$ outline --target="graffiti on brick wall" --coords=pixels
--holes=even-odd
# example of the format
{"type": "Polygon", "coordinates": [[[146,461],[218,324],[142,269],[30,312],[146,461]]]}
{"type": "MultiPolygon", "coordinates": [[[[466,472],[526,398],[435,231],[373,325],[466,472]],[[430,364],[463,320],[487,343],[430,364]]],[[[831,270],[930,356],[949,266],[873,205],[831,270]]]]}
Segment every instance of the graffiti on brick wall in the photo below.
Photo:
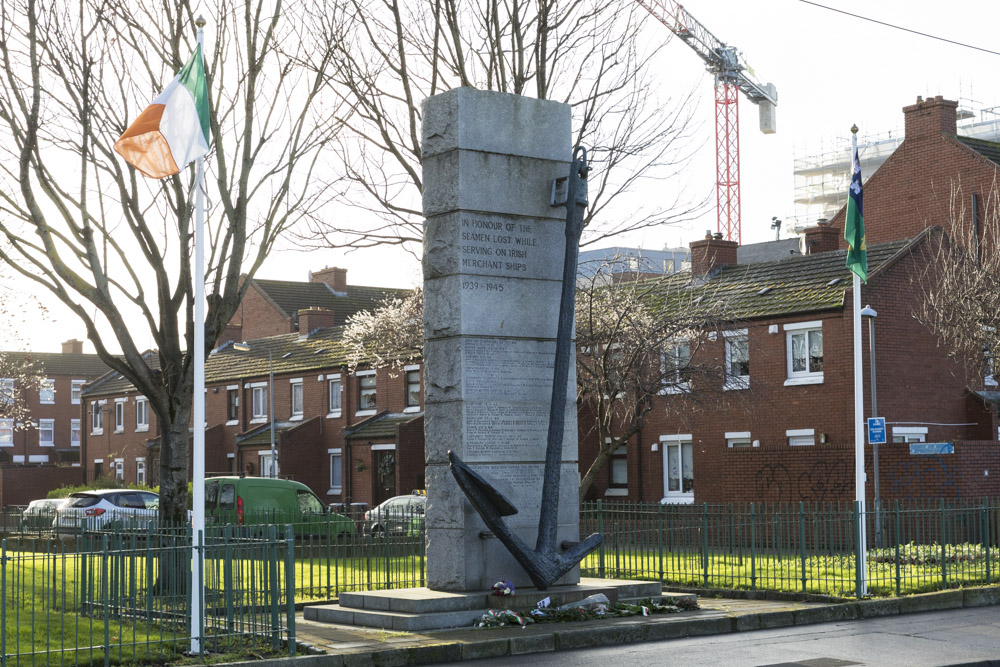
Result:
{"type": "Polygon", "coordinates": [[[912,499],[928,497],[961,497],[957,466],[949,464],[946,456],[921,456],[913,459],[901,461],[890,467],[888,474],[888,492],[885,497],[903,499],[912,499]]]}
{"type": "Polygon", "coordinates": [[[783,463],[764,464],[755,472],[755,499],[761,502],[813,501],[820,502],[842,499],[849,490],[852,481],[849,468],[845,462],[831,461],[818,461],[796,476],[783,463]]]}

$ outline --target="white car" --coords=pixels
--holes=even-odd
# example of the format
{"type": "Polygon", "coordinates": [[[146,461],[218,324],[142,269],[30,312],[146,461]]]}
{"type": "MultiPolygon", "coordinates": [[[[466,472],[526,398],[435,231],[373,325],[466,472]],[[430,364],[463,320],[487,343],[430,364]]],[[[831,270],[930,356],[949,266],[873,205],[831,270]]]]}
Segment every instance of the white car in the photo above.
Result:
{"type": "Polygon", "coordinates": [[[159,504],[159,497],[155,492],[130,489],[88,490],[71,494],[68,503],[64,505],[51,526],[57,531],[130,530],[144,530],[156,522],[159,504]]]}

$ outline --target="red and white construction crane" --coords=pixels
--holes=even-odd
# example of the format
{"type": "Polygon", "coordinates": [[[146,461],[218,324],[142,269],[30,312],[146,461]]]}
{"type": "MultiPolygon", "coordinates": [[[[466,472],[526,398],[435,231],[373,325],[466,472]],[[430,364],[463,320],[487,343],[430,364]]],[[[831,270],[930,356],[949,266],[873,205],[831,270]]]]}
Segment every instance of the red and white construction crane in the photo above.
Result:
{"type": "Polygon", "coordinates": [[[754,78],[753,72],[736,48],[720,41],[678,3],[670,0],[636,0],[648,11],[697,53],[707,65],[707,70],[715,76],[717,196],[718,230],[728,240],[740,242],[741,232],[739,137],[738,116],[738,92],[742,92],[748,99],[759,107],[761,131],[766,134],[775,133],[775,107],[777,103],[777,91],[773,84],[760,84],[754,78]]]}

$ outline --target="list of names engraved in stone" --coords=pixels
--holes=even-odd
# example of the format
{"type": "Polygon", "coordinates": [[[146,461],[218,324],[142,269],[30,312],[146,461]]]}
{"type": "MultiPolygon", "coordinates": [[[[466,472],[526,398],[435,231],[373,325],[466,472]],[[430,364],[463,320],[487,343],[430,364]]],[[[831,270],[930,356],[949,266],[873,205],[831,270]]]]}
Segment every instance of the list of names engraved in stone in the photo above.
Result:
{"type": "Polygon", "coordinates": [[[542,460],[546,443],[549,412],[547,404],[510,404],[490,401],[481,403],[464,402],[463,407],[464,437],[463,442],[465,460],[472,461],[486,459],[493,461],[504,460],[515,461],[542,460]]]}
{"type": "Polygon", "coordinates": [[[515,521],[521,524],[531,524],[536,522],[539,515],[539,502],[541,497],[544,474],[543,465],[494,464],[476,464],[472,469],[488,481],[507,498],[514,500],[518,510],[517,519],[510,518],[508,523],[515,521]]]}
{"type": "Polygon", "coordinates": [[[525,275],[528,271],[531,250],[538,245],[533,222],[525,219],[514,220],[481,216],[464,215],[461,217],[460,246],[461,269],[470,271],[481,270],[500,271],[511,276],[525,275]]]}
{"type": "Polygon", "coordinates": [[[554,343],[541,343],[534,341],[507,339],[462,338],[464,398],[473,400],[542,401],[547,405],[551,398],[552,375],[554,364],[554,343]]]}

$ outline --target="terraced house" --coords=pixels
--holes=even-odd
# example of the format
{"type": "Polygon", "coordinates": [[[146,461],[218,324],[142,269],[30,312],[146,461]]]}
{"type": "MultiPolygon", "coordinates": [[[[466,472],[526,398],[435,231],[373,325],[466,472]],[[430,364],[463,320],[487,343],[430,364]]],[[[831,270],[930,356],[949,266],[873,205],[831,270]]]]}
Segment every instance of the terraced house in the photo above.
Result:
{"type": "MultiPolygon", "coordinates": [[[[220,346],[206,359],[206,470],[208,474],[277,475],[301,481],[330,503],[371,505],[423,486],[423,428],[421,364],[415,363],[396,370],[381,368],[349,368],[347,352],[341,341],[343,326],[331,326],[363,308],[372,308],[380,296],[398,291],[356,287],[333,293],[324,285],[283,281],[255,281],[256,295],[237,317],[220,346]],[[247,330],[271,333],[284,326],[295,331],[245,340],[235,335],[247,330]]],[[[156,420],[129,382],[113,372],[90,385],[84,395],[91,422],[85,437],[84,454],[88,480],[110,470],[123,479],[154,484],[157,478],[158,445],[156,420]]]]}
{"type": "MultiPolygon", "coordinates": [[[[853,359],[851,274],[845,267],[842,211],[830,222],[807,230],[797,251],[766,261],[740,262],[738,244],[710,237],[692,244],[692,271],[662,278],[663,289],[701,290],[706,298],[725,299],[732,325],[699,333],[699,359],[723,370],[713,387],[692,383],[657,397],[641,429],[589,493],[592,498],[651,500],[671,503],[851,500],[854,493],[853,359]],[[694,399],[711,390],[731,398],[708,405],[694,399]]],[[[870,280],[861,289],[861,302],[878,313],[874,323],[878,412],[887,419],[888,443],[880,448],[879,480],[882,499],[975,497],[1000,493],[1000,442],[997,382],[988,369],[973,380],[914,316],[922,297],[918,284],[932,254],[929,250],[948,230],[951,187],[960,182],[966,206],[978,217],[1000,173],[1000,144],[956,136],[956,104],[939,97],[904,107],[906,136],[902,144],[868,180],[864,188],[870,280]]],[[[871,415],[871,360],[867,325],[863,327],[865,418],[871,415]]],[[[868,496],[875,492],[872,450],[867,448],[868,496]]],[[[597,450],[594,440],[581,439],[581,461],[597,450]]]]}

